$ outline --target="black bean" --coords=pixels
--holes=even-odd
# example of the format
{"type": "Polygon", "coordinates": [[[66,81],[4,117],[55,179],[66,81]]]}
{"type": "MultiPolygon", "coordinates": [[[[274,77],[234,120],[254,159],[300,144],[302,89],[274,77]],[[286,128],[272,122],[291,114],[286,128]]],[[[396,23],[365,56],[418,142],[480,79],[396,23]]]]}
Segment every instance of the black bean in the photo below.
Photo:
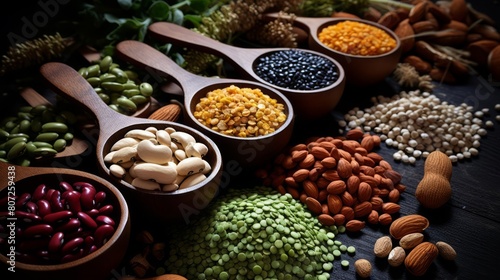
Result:
{"type": "Polygon", "coordinates": [[[292,49],[266,53],[254,62],[254,72],[261,78],[270,84],[284,88],[299,90],[314,90],[326,87],[334,83],[339,77],[338,68],[331,60],[319,55],[305,51],[292,49]]]}

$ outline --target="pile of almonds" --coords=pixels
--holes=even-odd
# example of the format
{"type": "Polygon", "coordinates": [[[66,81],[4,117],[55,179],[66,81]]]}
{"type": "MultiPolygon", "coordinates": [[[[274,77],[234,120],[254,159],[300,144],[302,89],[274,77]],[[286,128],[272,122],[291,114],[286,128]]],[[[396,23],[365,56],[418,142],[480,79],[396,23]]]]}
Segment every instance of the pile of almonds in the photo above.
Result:
{"type": "Polygon", "coordinates": [[[435,259],[439,256],[443,259],[449,261],[453,261],[456,257],[456,251],[448,243],[441,241],[434,243],[424,240],[424,234],[422,233],[429,225],[429,221],[425,217],[418,214],[413,214],[397,218],[391,225],[390,230],[390,235],[383,236],[377,239],[374,245],[373,252],[377,258],[386,258],[389,266],[397,267],[404,264],[406,269],[412,274],[416,276],[420,276],[424,275],[435,259]],[[398,244],[393,247],[393,240],[398,244]]]}
{"type": "Polygon", "coordinates": [[[304,143],[297,144],[278,155],[269,167],[257,170],[256,176],[262,179],[264,185],[273,187],[283,194],[288,193],[305,204],[316,216],[322,224],[328,226],[332,225],[345,226],[347,231],[356,232],[364,228],[366,222],[373,224],[390,225],[393,220],[392,215],[398,213],[400,209],[399,200],[401,192],[407,187],[401,183],[402,176],[396,171],[392,169],[391,165],[372,149],[380,145],[380,138],[376,135],[365,134],[359,128],[348,131],[345,137],[316,137],[309,139],[304,143]]]}
{"type": "Polygon", "coordinates": [[[393,30],[401,40],[403,53],[402,61],[411,65],[422,75],[429,75],[433,80],[450,84],[457,83],[470,75],[472,69],[489,71],[493,81],[500,82],[500,35],[494,26],[496,22],[488,16],[476,10],[464,0],[439,1],[435,2],[428,0],[414,0],[410,3],[414,5],[411,9],[399,9],[388,12],[373,20],[393,30]]]}

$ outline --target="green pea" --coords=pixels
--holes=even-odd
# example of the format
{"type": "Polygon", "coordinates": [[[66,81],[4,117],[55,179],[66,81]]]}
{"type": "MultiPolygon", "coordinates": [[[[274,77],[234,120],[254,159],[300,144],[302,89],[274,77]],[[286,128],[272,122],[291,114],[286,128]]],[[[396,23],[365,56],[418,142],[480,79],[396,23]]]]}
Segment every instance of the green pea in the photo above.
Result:
{"type": "Polygon", "coordinates": [[[110,70],[110,73],[114,74],[116,77],[116,82],[121,83],[126,83],[128,80],[129,79],[126,73],[122,70],[118,68],[112,68],[114,69],[110,70]]]}
{"type": "Polygon", "coordinates": [[[122,93],[124,95],[129,98],[133,96],[135,96],[140,94],[142,93],[138,90],[140,89],[124,89],[122,93]]]}
{"type": "Polygon", "coordinates": [[[54,142],[53,146],[54,150],[57,150],[55,151],[60,152],[64,150],[67,144],[66,140],[61,138],[62,139],[58,139],[54,142]]]}
{"type": "Polygon", "coordinates": [[[41,156],[43,157],[48,156],[52,156],[57,154],[57,151],[51,148],[43,147],[39,148],[38,148],[34,151],[34,155],[37,156],[41,156]]]}
{"type": "Polygon", "coordinates": [[[29,135],[25,133],[12,133],[6,138],[10,139],[14,138],[21,137],[29,138],[29,135]]]}
{"type": "Polygon", "coordinates": [[[122,84],[119,82],[102,82],[100,85],[103,89],[115,92],[122,92],[124,89],[123,84],[122,84]]]}
{"type": "Polygon", "coordinates": [[[26,149],[26,142],[21,141],[21,142],[16,143],[11,149],[10,148],[7,154],[7,160],[12,160],[21,156],[25,153],[26,149]]]}
{"type": "Polygon", "coordinates": [[[137,111],[137,105],[132,101],[127,98],[121,98],[117,99],[117,105],[122,108],[128,112],[133,113],[137,111]]]}
{"type": "Polygon", "coordinates": [[[87,68],[87,76],[90,77],[96,77],[100,75],[101,74],[101,70],[99,65],[97,64],[95,64],[88,67],[87,68]]]}
{"type": "Polygon", "coordinates": [[[139,86],[132,81],[130,79],[129,81],[123,84],[124,90],[139,89],[139,86]]]}
{"type": "Polygon", "coordinates": [[[101,75],[100,74],[99,78],[101,82],[115,82],[117,79],[116,75],[109,73],[105,73],[101,75]]]}
{"type": "Polygon", "coordinates": [[[93,87],[96,87],[100,86],[101,82],[100,78],[98,77],[89,77],[86,79],[89,84],[93,87]]]}
{"type": "Polygon", "coordinates": [[[46,142],[38,141],[35,141],[31,142],[31,143],[38,148],[53,148],[52,144],[46,142]]]}
{"type": "Polygon", "coordinates": [[[68,127],[66,124],[59,122],[50,122],[42,125],[42,132],[48,132],[65,133],[68,131],[68,127]]]}
{"type": "Polygon", "coordinates": [[[350,254],[354,254],[356,251],[355,247],[353,246],[348,246],[347,248],[347,252],[350,254]]]}
{"type": "Polygon", "coordinates": [[[153,92],[153,88],[152,85],[146,82],[144,82],[139,85],[139,89],[142,95],[143,95],[147,97],[151,96],[153,92]]]}
{"type": "Polygon", "coordinates": [[[98,93],[98,95],[105,104],[109,104],[111,101],[111,99],[109,95],[104,93],[98,93]]]}
{"type": "Polygon", "coordinates": [[[349,261],[347,260],[342,260],[341,262],[341,266],[344,268],[348,268],[349,266],[349,261]]]}
{"type": "Polygon", "coordinates": [[[35,150],[37,149],[37,147],[32,141],[26,143],[26,153],[29,155],[33,155],[35,150]]]}
{"type": "Polygon", "coordinates": [[[14,137],[16,138],[12,138],[1,144],[3,145],[2,149],[9,150],[15,145],[20,142],[22,142],[26,143],[28,140],[28,138],[26,137],[14,137]]]}
{"type": "Polygon", "coordinates": [[[87,78],[88,76],[88,71],[86,67],[83,67],[79,69],[78,72],[83,78],[87,78]]]}
{"type": "Polygon", "coordinates": [[[104,56],[99,63],[100,68],[102,72],[108,72],[113,62],[113,60],[111,56],[104,56]]]}
{"type": "Polygon", "coordinates": [[[69,143],[74,139],[74,135],[72,133],[68,132],[64,134],[62,138],[68,143],[69,143]]]}
{"type": "Polygon", "coordinates": [[[37,135],[34,140],[37,141],[46,142],[50,142],[54,141],[59,138],[59,134],[55,132],[45,132],[37,135]]]}

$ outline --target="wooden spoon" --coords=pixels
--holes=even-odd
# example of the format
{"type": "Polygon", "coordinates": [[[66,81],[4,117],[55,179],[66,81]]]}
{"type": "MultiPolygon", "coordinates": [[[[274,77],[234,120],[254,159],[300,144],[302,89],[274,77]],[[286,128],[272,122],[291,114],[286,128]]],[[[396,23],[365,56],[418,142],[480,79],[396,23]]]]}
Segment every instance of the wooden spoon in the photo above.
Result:
{"type": "Polygon", "coordinates": [[[266,85],[257,82],[235,79],[209,78],[196,75],[185,70],[168,57],[154,48],[142,42],[129,40],[120,42],[116,46],[116,52],[119,57],[149,72],[154,76],[168,77],[172,79],[183,88],[185,113],[184,119],[188,124],[204,133],[216,142],[221,150],[225,161],[234,160],[241,166],[256,166],[269,160],[288,144],[292,134],[294,119],[294,110],[291,104],[285,96],[275,89],[266,85]],[[225,135],[217,132],[200,123],[193,115],[196,106],[201,98],[211,91],[228,87],[234,85],[243,88],[259,88],[263,93],[268,95],[284,105],[287,118],[283,124],[274,132],[266,135],[246,138],[225,135]]]}
{"type": "MultiPolygon", "coordinates": [[[[86,152],[89,147],[89,142],[77,136],[75,136],[70,145],[66,146],[64,150],[56,154],[55,158],[71,157],[72,156],[81,155],[86,152]]],[[[20,93],[22,97],[30,106],[34,107],[40,105],[48,105],[52,106],[52,104],[44,97],[39,93],[32,88],[28,87],[23,89],[20,93]]]]}
{"type": "Polygon", "coordinates": [[[345,82],[345,77],[343,68],[340,63],[325,54],[310,50],[301,49],[305,52],[328,59],[335,65],[338,70],[338,78],[335,82],[328,86],[320,89],[308,90],[296,90],[277,86],[266,81],[254,72],[254,63],[260,57],[268,55],[275,52],[291,50],[288,48],[241,48],[226,44],[202,35],[182,26],[168,22],[157,22],[149,26],[148,31],[151,36],[159,40],[194,49],[221,57],[230,62],[241,75],[248,78],[275,88],[284,94],[291,102],[298,117],[308,119],[317,119],[326,115],[334,109],[339,101],[343,93],[345,82]]]}
{"type": "Polygon", "coordinates": [[[130,204],[135,206],[135,210],[146,218],[164,222],[183,219],[183,208],[178,205],[200,209],[197,198],[199,192],[203,193],[203,197],[209,201],[215,196],[222,173],[222,157],[216,144],[209,138],[198,131],[182,124],[127,116],[115,111],[105,104],[95,92],[92,86],[76,71],[72,67],[62,63],[52,62],[41,66],[40,71],[41,75],[55,92],[82,106],[91,112],[97,120],[99,127],[99,134],[96,145],[96,152],[99,171],[110,181],[116,184],[124,194],[130,204]],[[104,161],[105,155],[110,151],[113,144],[124,137],[125,133],[133,129],[145,129],[149,127],[155,127],[159,129],[171,127],[178,131],[182,131],[192,135],[197,141],[206,145],[209,151],[204,159],[209,163],[212,169],[204,181],[191,187],[172,192],[150,191],[136,188],[127,182],[111,175],[108,167],[104,161]]]}
{"type": "MultiPolygon", "coordinates": [[[[402,52],[400,39],[393,31],[375,22],[362,19],[325,17],[321,18],[307,17],[296,17],[293,22],[300,28],[304,30],[309,34],[308,39],[309,48],[329,56],[338,61],[343,67],[345,71],[347,83],[354,86],[363,87],[373,85],[382,81],[392,73],[400,60],[402,52]],[[396,47],[392,50],[384,54],[369,56],[353,55],[338,51],[328,47],[319,40],[318,35],[324,28],[348,20],[367,24],[383,30],[396,41],[396,47]]],[[[270,13],[264,15],[264,19],[275,19],[279,17],[278,13],[270,13]]]]}

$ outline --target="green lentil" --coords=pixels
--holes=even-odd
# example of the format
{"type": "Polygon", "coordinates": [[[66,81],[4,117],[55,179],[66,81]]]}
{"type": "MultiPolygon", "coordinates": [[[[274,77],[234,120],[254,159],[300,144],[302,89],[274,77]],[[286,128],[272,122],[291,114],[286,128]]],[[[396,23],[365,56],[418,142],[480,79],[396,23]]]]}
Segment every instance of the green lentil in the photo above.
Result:
{"type": "Polygon", "coordinates": [[[270,188],[257,186],[250,189],[229,188],[215,200],[213,204],[189,224],[169,234],[170,257],[165,266],[169,273],[181,274],[189,279],[328,279],[333,269],[333,261],[337,259],[333,254],[341,253],[339,246],[345,246],[346,252],[348,247],[335,240],[338,231],[335,226],[325,227],[308,212],[307,208],[288,194],[282,195],[270,188]],[[210,248],[210,250],[203,251],[199,248],[210,248]],[[179,261],[189,259],[191,263],[179,261]],[[191,266],[198,268],[190,270],[191,266]]]}

